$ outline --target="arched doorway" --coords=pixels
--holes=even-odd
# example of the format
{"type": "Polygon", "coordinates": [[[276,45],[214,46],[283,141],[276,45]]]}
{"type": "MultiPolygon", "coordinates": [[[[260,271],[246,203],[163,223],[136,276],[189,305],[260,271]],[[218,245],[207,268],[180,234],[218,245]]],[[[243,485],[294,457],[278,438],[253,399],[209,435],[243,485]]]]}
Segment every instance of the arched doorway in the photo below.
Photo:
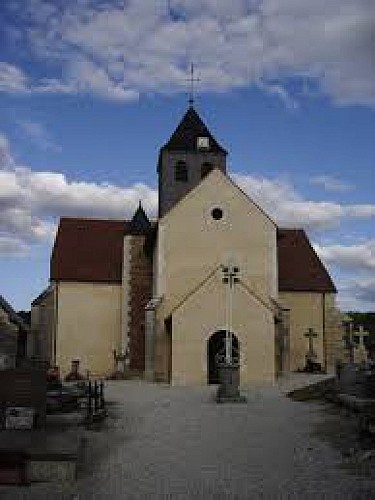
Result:
{"type": "MultiPolygon", "coordinates": [[[[219,384],[219,369],[218,362],[219,362],[225,359],[225,346],[226,330],[220,330],[211,335],[208,341],[207,350],[207,366],[208,384],[219,384]]],[[[237,363],[239,360],[239,345],[237,337],[232,333],[232,357],[237,363]]]]}

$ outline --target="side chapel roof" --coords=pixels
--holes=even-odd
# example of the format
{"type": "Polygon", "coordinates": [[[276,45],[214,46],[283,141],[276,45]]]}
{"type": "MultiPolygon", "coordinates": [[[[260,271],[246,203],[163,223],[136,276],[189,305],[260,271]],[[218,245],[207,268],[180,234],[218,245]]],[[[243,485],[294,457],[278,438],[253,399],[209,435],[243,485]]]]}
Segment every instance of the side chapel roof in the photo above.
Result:
{"type": "MultiPolygon", "coordinates": [[[[93,219],[69,218],[61,218],[51,258],[50,277],[52,281],[94,282],[121,283],[122,277],[123,241],[125,234],[133,234],[131,221],[121,221],[93,219]]],[[[278,258],[279,291],[293,291],[336,292],[336,289],[327,271],[312,247],[304,231],[299,229],[278,229],[277,236],[278,258]]],[[[154,224],[150,222],[150,229],[155,228],[154,224]]]]}
{"type": "Polygon", "coordinates": [[[278,228],[277,232],[279,291],[300,291],[329,292],[336,292],[335,286],[328,272],[313,249],[307,236],[304,230],[300,229],[279,229],[278,228]]]}
{"type": "Polygon", "coordinates": [[[50,280],[57,281],[92,282],[121,283],[122,277],[123,245],[124,236],[130,232],[130,221],[71,218],[62,217],[60,221],[51,257],[50,280]]]}

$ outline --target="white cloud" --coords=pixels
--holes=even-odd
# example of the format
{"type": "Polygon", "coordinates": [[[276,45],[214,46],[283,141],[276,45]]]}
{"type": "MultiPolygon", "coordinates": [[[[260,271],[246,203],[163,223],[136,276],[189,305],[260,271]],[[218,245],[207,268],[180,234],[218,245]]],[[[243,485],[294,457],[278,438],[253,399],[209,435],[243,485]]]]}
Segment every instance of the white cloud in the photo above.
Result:
{"type": "Polygon", "coordinates": [[[157,204],[157,190],[140,183],[127,187],[119,187],[111,185],[100,185],[95,183],[70,181],[63,174],[54,172],[42,172],[34,171],[28,167],[16,165],[9,152],[8,143],[4,136],[0,136],[0,154],[2,143],[4,147],[4,160],[0,174],[0,237],[1,241],[0,252],[10,253],[13,248],[16,253],[23,253],[30,245],[51,242],[55,233],[55,219],[63,215],[117,218],[121,219],[130,217],[141,199],[147,212],[152,216],[156,216],[157,204]]]}
{"type": "Polygon", "coordinates": [[[344,205],[328,201],[311,201],[304,198],[298,193],[290,183],[277,179],[269,179],[247,175],[235,174],[233,177],[236,183],[276,221],[278,225],[286,227],[302,227],[306,229],[322,229],[334,227],[340,223],[344,218],[353,217],[362,217],[366,218],[375,216],[375,205],[344,205]]]}
{"type": "Polygon", "coordinates": [[[370,277],[352,278],[351,279],[347,278],[338,283],[339,287],[339,306],[342,310],[347,311],[351,310],[358,311],[373,311],[375,302],[375,276],[370,277]]]}
{"type": "Polygon", "coordinates": [[[375,239],[370,239],[359,244],[353,245],[326,245],[314,244],[314,248],[324,263],[334,270],[339,272],[336,281],[339,291],[339,305],[344,310],[360,310],[364,311],[373,310],[375,302],[375,239]]]}
{"type": "Polygon", "coordinates": [[[362,204],[360,205],[354,205],[346,207],[346,215],[354,217],[370,217],[375,216],[375,205],[366,204],[362,204]]]}
{"type": "Polygon", "coordinates": [[[48,133],[44,126],[39,123],[26,120],[21,120],[17,122],[19,126],[22,130],[25,135],[35,144],[39,147],[44,150],[50,150],[58,152],[62,149],[50,138],[48,133]]]}
{"type": "Polygon", "coordinates": [[[347,246],[343,245],[336,245],[322,246],[317,244],[314,246],[317,252],[325,262],[339,266],[342,268],[356,272],[361,271],[375,271],[375,240],[369,240],[357,245],[351,245],[347,246]]]}
{"type": "Polygon", "coordinates": [[[13,161],[10,153],[8,140],[5,135],[0,132],[0,168],[3,168],[12,164],[13,161]]]}
{"type": "Polygon", "coordinates": [[[0,232],[0,255],[23,256],[27,255],[29,248],[23,241],[19,239],[6,236],[2,236],[0,232]]]}
{"type": "Polygon", "coordinates": [[[329,175],[321,175],[314,177],[310,180],[311,184],[317,185],[323,187],[325,190],[335,192],[345,192],[350,190],[354,187],[346,183],[341,180],[329,175]]]}
{"type": "Polygon", "coordinates": [[[55,78],[42,78],[34,83],[19,67],[0,62],[0,92],[31,94],[31,93],[48,94],[52,93],[59,94],[94,93],[111,100],[126,101],[138,99],[139,95],[136,90],[129,89],[125,89],[119,84],[112,81],[104,69],[87,60],[81,59],[71,63],[70,70],[70,77],[65,81],[61,81],[55,78]]]}
{"type": "MultiPolygon", "coordinates": [[[[151,2],[146,0],[79,2],[66,2],[62,7],[46,0],[30,0],[27,6],[13,9],[12,15],[19,27],[26,23],[27,30],[18,29],[26,39],[25,44],[35,59],[52,61],[60,67],[61,77],[47,75],[31,85],[21,69],[8,66],[3,68],[0,89],[8,91],[71,92],[90,92],[113,99],[124,100],[137,98],[138,94],[146,91],[173,92],[182,90],[188,62],[194,61],[201,79],[200,88],[204,90],[221,91],[253,84],[278,97],[289,107],[297,107],[298,96],[291,95],[287,84],[290,77],[312,80],[338,104],[354,104],[375,105],[375,70],[372,33],[374,28],[372,0],[298,0],[234,0],[227,2],[212,0],[159,0],[151,2]]],[[[6,30],[14,36],[18,26],[16,22],[6,30]]]]}
{"type": "Polygon", "coordinates": [[[0,62],[0,91],[7,92],[27,92],[27,78],[23,71],[15,66],[4,62],[0,62]]]}
{"type": "Polygon", "coordinates": [[[292,109],[297,109],[299,106],[298,102],[292,98],[291,94],[287,91],[285,87],[280,84],[271,83],[263,82],[259,82],[258,87],[267,93],[274,96],[278,97],[284,104],[287,108],[292,109]]]}

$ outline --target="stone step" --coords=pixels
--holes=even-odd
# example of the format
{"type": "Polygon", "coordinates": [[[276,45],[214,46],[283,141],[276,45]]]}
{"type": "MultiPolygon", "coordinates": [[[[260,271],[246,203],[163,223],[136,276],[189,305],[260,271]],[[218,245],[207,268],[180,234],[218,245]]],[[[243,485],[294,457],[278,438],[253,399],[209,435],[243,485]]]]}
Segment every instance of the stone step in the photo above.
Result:
{"type": "Polygon", "coordinates": [[[34,482],[70,482],[76,479],[78,470],[83,461],[85,440],[81,434],[65,432],[58,435],[52,435],[44,432],[26,431],[2,431],[0,435],[0,484],[26,484],[34,482]]]}

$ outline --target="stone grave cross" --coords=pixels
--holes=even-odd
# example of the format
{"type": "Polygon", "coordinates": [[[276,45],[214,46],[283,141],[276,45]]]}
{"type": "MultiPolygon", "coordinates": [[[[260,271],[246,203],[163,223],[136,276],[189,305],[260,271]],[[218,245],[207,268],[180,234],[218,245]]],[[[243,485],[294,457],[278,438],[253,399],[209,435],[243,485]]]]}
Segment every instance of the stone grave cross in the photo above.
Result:
{"type": "Polygon", "coordinates": [[[313,328],[309,328],[307,333],[304,334],[304,336],[308,338],[309,343],[309,347],[307,357],[310,361],[314,361],[316,357],[316,353],[315,353],[313,344],[314,338],[318,337],[318,335],[314,330],[313,328]]]}
{"type": "Polygon", "coordinates": [[[363,363],[367,361],[367,352],[366,347],[364,342],[364,338],[368,336],[369,332],[365,330],[364,329],[362,325],[358,326],[358,331],[354,331],[353,334],[359,338],[359,342],[357,346],[358,348],[356,352],[355,353],[355,362],[358,363],[363,363]]]}
{"type": "Polygon", "coordinates": [[[346,330],[347,330],[343,337],[343,341],[345,342],[345,347],[348,351],[349,357],[349,363],[352,364],[354,363],[354,352],[355,348],[357,345],[354,340],[353,337],[353,325],[352,321],[348,322],[347,321],[347,326],[346,330]]]}

